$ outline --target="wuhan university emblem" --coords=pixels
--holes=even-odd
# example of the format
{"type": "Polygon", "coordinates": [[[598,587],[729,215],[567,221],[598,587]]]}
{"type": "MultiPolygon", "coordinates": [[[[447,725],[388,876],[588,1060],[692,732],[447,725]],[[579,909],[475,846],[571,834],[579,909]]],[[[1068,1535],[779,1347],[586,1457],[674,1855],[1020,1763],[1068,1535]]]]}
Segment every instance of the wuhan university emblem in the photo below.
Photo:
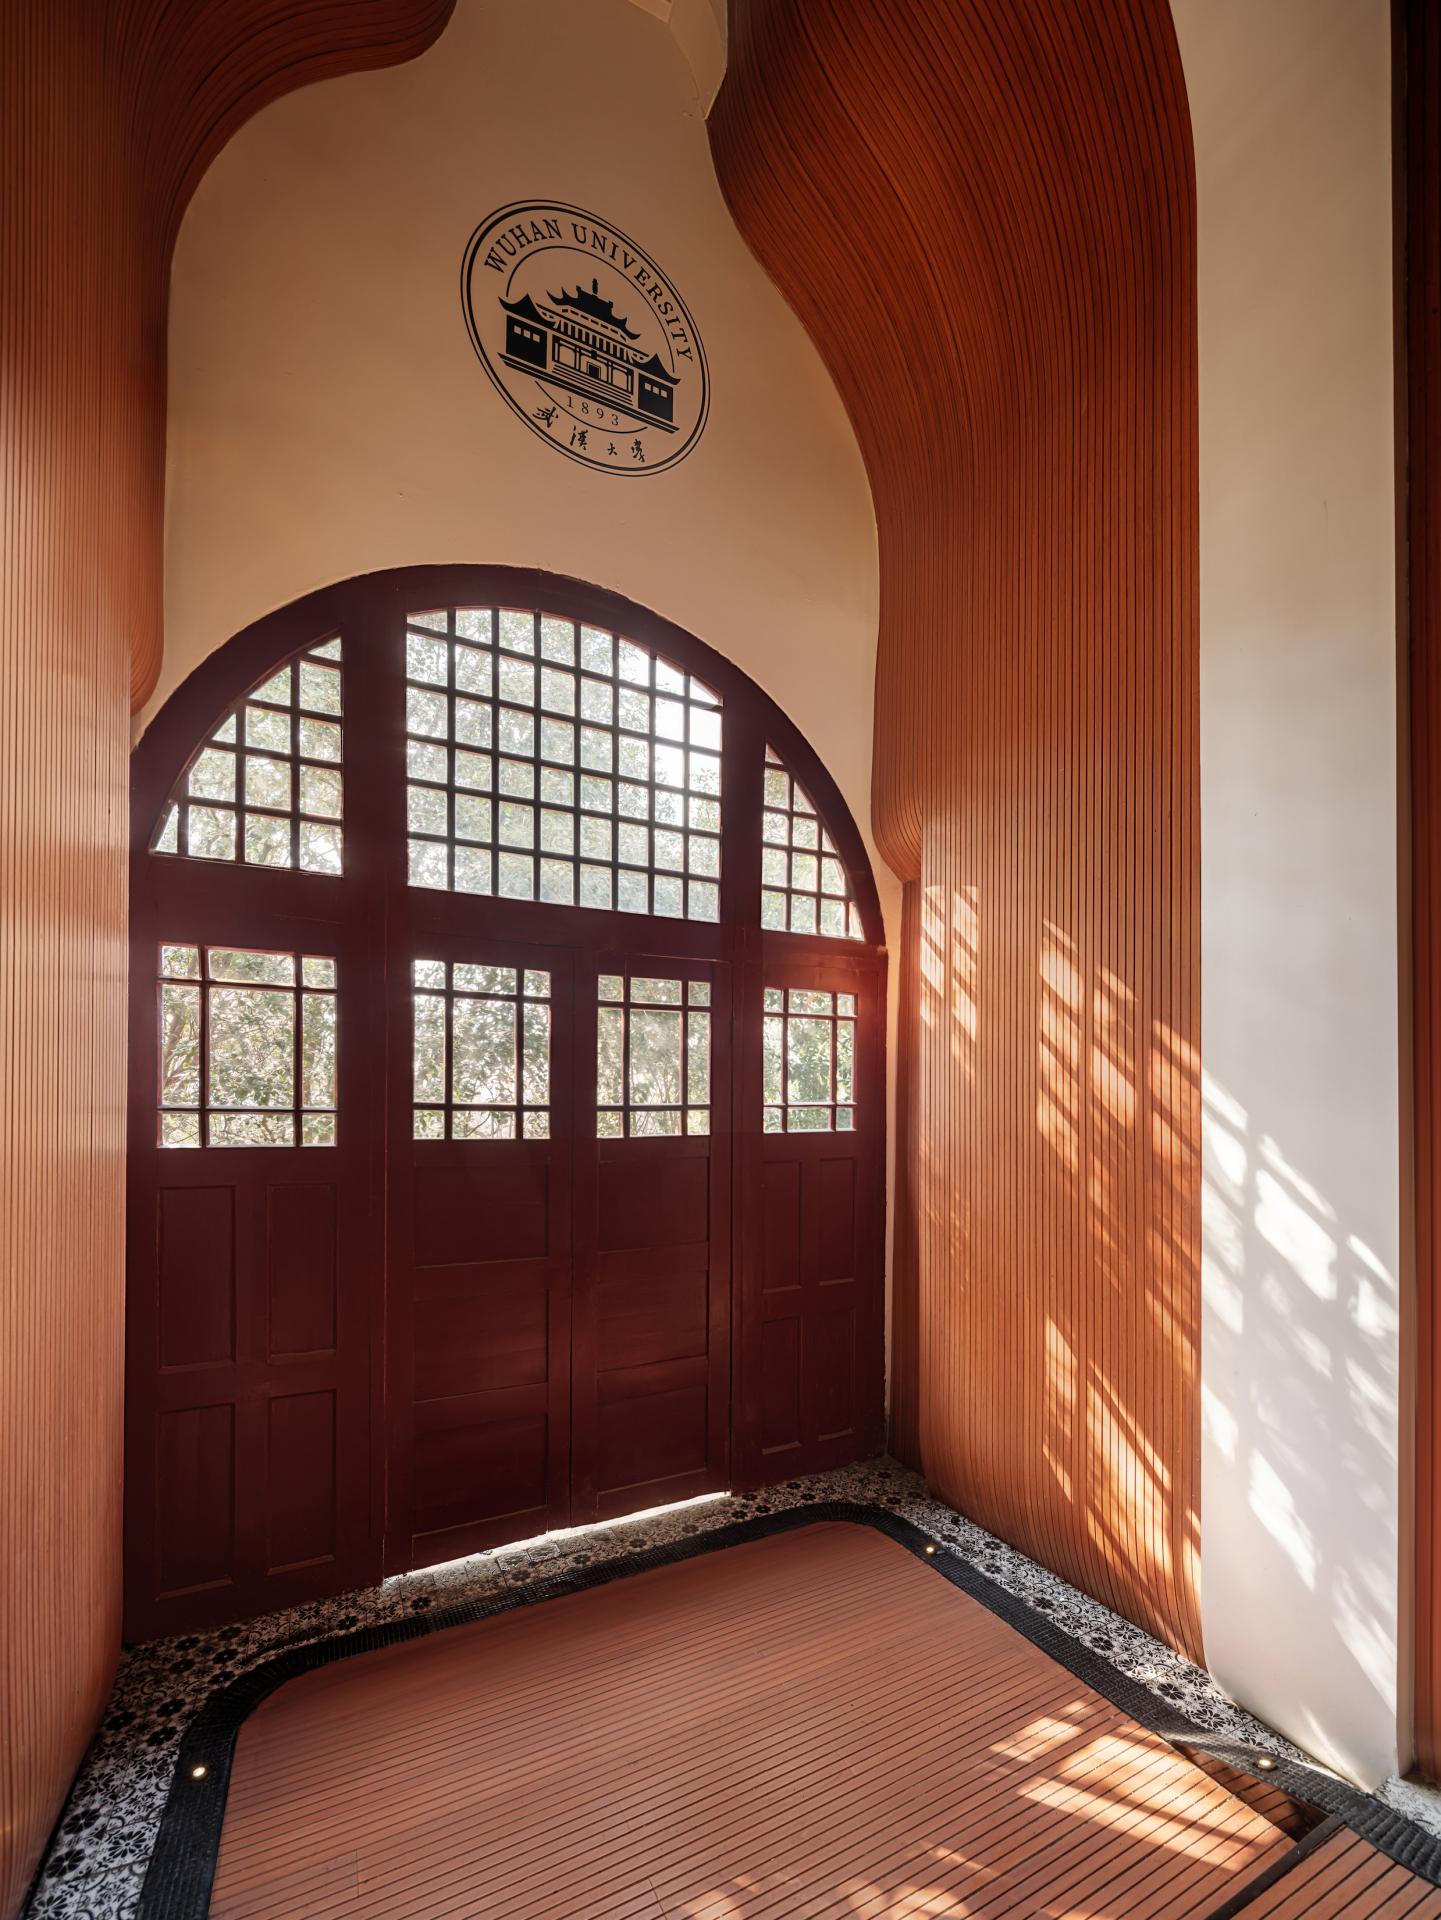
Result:
{"type": "Polygon", "coordinates": [[[462,302],[472,344],[490,380],[514,412],[537,434],[585,466],[626,474],[654,473],[676,465],[696,445],[706,423],[710,395],[704,352],[691,315],[669,279],[639,246],[611,225],[567,204],[541,202],[512,204],[492,214],[471,235],[462,266],[462,302]]]}

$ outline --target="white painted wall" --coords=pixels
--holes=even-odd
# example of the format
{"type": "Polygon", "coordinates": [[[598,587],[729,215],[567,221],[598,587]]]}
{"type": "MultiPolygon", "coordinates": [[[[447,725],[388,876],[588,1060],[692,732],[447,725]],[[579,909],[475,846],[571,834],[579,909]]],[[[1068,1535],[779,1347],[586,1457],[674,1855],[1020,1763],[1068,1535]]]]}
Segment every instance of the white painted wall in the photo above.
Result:
{"type": "MultiPolygon", "coordinates": [[[[587,579],[631,597],[691,630],[747,671],[803,726],[868,835],[877,591],[875,520],[860,454],[839,399],[808,337],[746,248],[725,207],[713,171],[695,74],[670,17],[695,13],[695,0],[654,11],[619,0],[461,0],[450,27],[418,62],[303,89],[268,108],[237,134],[204,177],[184,222],[174,260],[169,339],[166,649],[161,679],[144,721],[195,664],[246,623],[322,584],[379,568],[425,562],[492,562],[541,567],[587,579]],[[546,197],[579,205],[630,234],[674,280],[701,330],[713,385],[710,421],[698,447],[675,469],[641,481],[598,474],[559,455],[512,416],[475,359],[460,308],[460,262],[473,227],[499,205],[546,197]]],[[[877,861],[884,906],[893,924],[898,893],[877,861]]]]}
{"type": "Polygon", "coordinates": [[[1202,1559],[1203,1630],[1209,1664],[1237,1699],[1342,1772],[1373,1783],[1397,1765],[1401,1423],[1398,1353],[1401,1161],[1398,1025],[1397,659],[1393,421],[1390,44],[1387,0],[1173,0],[1194,123],[1199,209],[1201,572],[1202,1034],[1205,1076],[1202,1559]]]}

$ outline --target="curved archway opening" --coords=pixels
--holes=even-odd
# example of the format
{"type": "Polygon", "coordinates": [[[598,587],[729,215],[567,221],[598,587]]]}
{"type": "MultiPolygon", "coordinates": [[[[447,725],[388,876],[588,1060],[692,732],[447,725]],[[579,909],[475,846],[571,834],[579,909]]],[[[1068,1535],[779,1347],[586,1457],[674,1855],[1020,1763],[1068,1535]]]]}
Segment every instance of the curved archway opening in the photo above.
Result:
{"type": "Polygon", "coordinates": [[[800,732],[747,676],[690,634],[600,588],[513,568],[407,568],[329,587],[254,624],[179,687],[135,751],[132,816],[128,1630],[139,1638],[271,1609],[546,1530],[829,1466],[874,1452],[883,1435],[884,953],[875,883],[850,810],[800,732]]]}

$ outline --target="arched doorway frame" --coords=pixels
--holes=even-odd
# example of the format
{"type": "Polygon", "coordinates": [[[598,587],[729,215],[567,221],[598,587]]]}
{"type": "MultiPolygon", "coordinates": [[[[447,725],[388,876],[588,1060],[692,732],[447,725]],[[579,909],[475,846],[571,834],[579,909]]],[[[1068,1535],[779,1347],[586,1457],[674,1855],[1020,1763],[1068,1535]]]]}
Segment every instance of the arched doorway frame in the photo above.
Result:
{"type": "MultiPolygon", "coordinates": [[[[541,571],[484,564],[401,568],[327,586],[253,623],[205,660],[171,696],[134,751],[132,785],[127,1549],[128,1631],[136,1638],[291,1603],[424,1563],[413,1527],[398,1527],[397,1383],[408,1363],[404,1314],[385,1278],[393,1251],[382,1206],[394,1142],[409,1122],[411,1094],[394,1067],[411,986],[375,963],[378,930],[388,953],[399,916],[409,941],[455,953],[508,940],[531,951],[637,954],[716,977],[729,1003],[729,1157],[724,1176],[724,1283],[712,1297],[711,1355],[728,1382],[704,1468],[673,1484],[677,1495],[781,1478],[865,1456],[883,1439],[885,1075],[885,954],[879,902],[865,846],[840,791],[799,729],[742,670],[687,631],[611,591],[541,571]],[[459,605],[528,608],[617,633],[706,682],[724,705],[721,917],[714,923],[409,888],[395,859],[405,845],[402,639],[407,613],[459,605]],[[167,1250],[161,1195],[177,1157],[156,1148],[156,952],[173,940],[330,951],[341,956],[340,1050],[347,1095],[372,1122],[347,1129],[349,1200],[337,1202],[348,1283],[334,1299],[333,1353],[275,1355],[266,1300],[212,1297],[209,1309],[186,1305],[193,1252],[167,1250]],[[340,877],[173,857],[151,850],[168,797],[226,709],[302,649],[342,635],[346,676],[346,873],[340,877]],[[762,993],[826,987],[857,993],[857,1076],[869,1093],[850,1162],[823,1140],[762,1131],[762,993]],[[760,923],[763,767],[768,745],[809,795],[847,871],[862,940],[764,930],[760,923]],[[275,1512],[277,1439],[261,1436],[251,1450],[270,1459],[270,1494],[240,1469],[240,1428],[296,1404],[324,1409],[327,1395],[352,1410],[332,1432],[336,1506],[329,1549],[274,1564],[276,1532],[302,1538],[308,1517],[275,1512]],[[166,1531],[192,1538],[187,1504],[212,1520],[210,1542],[166,1567],[166,1531]],[[165,1359],[176,1325],[209,1358],[198,1368],[165,1359]],[[229,1456],[228,1513],[219,1474],[194,1465],[229,1456]],[[844,1245],[835,1223],[850,1206],[856,1243],[844,1245]]],[[[257,1165],[267,1194],[251,1226],[225,1227],[232,1278],[248,1230],[251,1262],[270,1260],[275,1192],[298,1193],[313,1176],[297,1149],[227,1148],[213,1178],[223,1184],[236,1155],[257,1165]]],[[[544,1503],[519,1533],[607,1513],[592,1491],[582,1513],[544,1503]]],[[[495,1543],[482,1529],[425,1535],[465,1551],[495,1543]]],[[[569,1035],[574,1059],[595,1048],[595,1009],[569,1035]]],[[[212,1195],[207,1167],[188,1179],[212,1195]]]]}

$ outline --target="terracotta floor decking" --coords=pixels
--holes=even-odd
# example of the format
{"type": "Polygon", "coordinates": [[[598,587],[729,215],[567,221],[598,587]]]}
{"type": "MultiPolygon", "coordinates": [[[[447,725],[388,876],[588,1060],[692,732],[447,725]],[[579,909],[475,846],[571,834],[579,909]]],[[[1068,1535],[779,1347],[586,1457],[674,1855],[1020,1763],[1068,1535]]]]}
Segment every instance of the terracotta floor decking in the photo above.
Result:
{"type": "Polygon", "coordinates": [[[1360,1836],[1342,1828],[1243,1910],[1243,1920],[1441,1920],[1441,1892],[1383,1855],[1360,1836]]]}
{"type": "MultiPolygon", "coordinates": [[[[718,1551],[418,1641],[346,1660],[291,1681],[254,1711],[240,1733],[210,1912],[220,1920],[254,1916],[504,1920],[936,1920],[968,1915],[1201,1920],[1292,1847],[1291,1839],[891,1540],[864,1526],[832,1522],[718,1551]]],[[[1255,1915],[1321,1910],[1256,1904],[1255,1915]]]]}

